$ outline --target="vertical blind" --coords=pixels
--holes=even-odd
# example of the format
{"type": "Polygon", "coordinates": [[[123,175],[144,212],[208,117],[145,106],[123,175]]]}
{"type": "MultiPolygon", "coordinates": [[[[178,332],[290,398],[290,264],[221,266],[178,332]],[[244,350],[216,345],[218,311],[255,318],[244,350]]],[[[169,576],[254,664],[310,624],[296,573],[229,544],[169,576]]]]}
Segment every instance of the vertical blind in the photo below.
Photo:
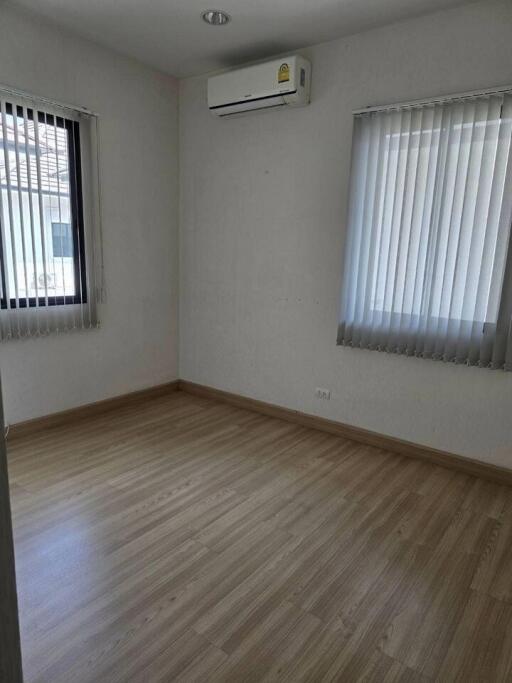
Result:
{"type": "Polygon", "coordinates": [[[1,296],[0,319],[0,338],[4,340],[86,328],[98,325],[98,305],[103,295],[103,273],[97,163],[97,121],[94,115],[0,88],[0,286],[1,296]]]}
{"type": "Polygon", "coordinates": [[[340,322],[338,332],[339,344],[482,366],[512,369],[512,268],[509,245],[512,210],[512,94],[498,93],[373,111],[355,116],[351,178],[350,201],[340,322]]]}

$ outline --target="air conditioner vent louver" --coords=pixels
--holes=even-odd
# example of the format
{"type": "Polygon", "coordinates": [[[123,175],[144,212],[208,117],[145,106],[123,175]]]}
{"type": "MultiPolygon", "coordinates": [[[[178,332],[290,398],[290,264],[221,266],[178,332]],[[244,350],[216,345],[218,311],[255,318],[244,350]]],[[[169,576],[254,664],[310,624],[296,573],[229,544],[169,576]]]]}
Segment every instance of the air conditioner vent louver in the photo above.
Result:
{"type": "Polygon", "coordinates": [[[255,65],[214,76],[208,80],[208,107],[215,116],[224,117],[261,110],[286,106],[303,106],[309,103],[311,66],[308,61],[297,55],[292,56],[255,65]]]}

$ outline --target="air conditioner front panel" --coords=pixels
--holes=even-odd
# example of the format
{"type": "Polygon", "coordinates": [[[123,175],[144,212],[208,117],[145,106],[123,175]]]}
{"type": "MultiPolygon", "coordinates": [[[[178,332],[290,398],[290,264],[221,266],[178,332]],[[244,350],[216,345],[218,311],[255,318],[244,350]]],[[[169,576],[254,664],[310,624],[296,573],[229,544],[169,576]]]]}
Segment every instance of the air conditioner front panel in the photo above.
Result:
{"type": "Polygon", "coordinates": [[[208,100],[210,109],[229,102],[252,100],[289,92],[296,89],[295,84],[295,78],[294,57],[287,60],[276,60],[239,69],[211,77],[208,81],[208,100]],[[289,64],[288,80],[279,83],[279,69],[284,62],[289,64]]]}
{"type": "Polygon", "coordinates": [[[310,67],[308,62],[299,56],[293,56],[247,67],[211,77],[208,81],[208,105],[211,112],[218,116],[226,116],[230,114],[277,107],[286,104],[296,105],[305,104],[309,101],[309,79],[310,67]]]}

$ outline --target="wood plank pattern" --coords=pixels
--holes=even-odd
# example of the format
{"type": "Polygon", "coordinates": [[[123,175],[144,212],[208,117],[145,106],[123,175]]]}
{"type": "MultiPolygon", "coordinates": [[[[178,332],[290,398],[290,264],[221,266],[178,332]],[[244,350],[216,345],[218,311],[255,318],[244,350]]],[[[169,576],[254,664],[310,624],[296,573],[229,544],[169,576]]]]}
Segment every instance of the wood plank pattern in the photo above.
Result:
{"type": "Polygon", "coordinates": [[[0,427],[2,431],[0,435],[0,682],[5,683],[22,683],[22,666],[15,571],[15,563],[11,514],[9,483],[4,432],[2,393],[0,388],[0,427]]]}
{"type": "Polygon", "coordinates": [[[496,483],[512,486],[512,469],[484,462],[481,460],[459,455],[395,437],[326,418],[255,399],[238,394],[185,380],[179,380],[179,389],[200,397],[226,402],[239,408],[250,410],[307,427],[319,430],[361,443],[452,469],[496,483]]]}
{"type": "Polygon", "coordinates": [[[17,438],[39,433],[44,429],[71,423],[75,423],[80,420],[122,408],[127,405],[158,397],[178,390],[180,383],[178,379],[167,383],[93,402],[73,408],[9,425],[8,436],[10,441],[17,438]]]}
{"type": "Polygon", "coordinates": [[[511,681],[512,673],[512,488],[216,401],[177,392],[15,439],[9,450],[25,683],[103,683],[191,681],[412,681],[511,681]]]}

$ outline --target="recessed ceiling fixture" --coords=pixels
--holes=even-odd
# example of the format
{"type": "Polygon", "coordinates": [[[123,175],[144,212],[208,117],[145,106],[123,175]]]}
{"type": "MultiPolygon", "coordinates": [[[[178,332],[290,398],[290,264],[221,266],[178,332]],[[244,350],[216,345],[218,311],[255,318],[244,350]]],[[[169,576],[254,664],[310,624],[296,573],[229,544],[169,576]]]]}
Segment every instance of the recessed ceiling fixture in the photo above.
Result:
{"type": "Polygon", "coordinates": [[[202,17],[205,22],[211,25],[216,26],[221,26],[227,24],[232,18],[225,12],[221,10],[207,10],[202,13],[202,17]]]}

